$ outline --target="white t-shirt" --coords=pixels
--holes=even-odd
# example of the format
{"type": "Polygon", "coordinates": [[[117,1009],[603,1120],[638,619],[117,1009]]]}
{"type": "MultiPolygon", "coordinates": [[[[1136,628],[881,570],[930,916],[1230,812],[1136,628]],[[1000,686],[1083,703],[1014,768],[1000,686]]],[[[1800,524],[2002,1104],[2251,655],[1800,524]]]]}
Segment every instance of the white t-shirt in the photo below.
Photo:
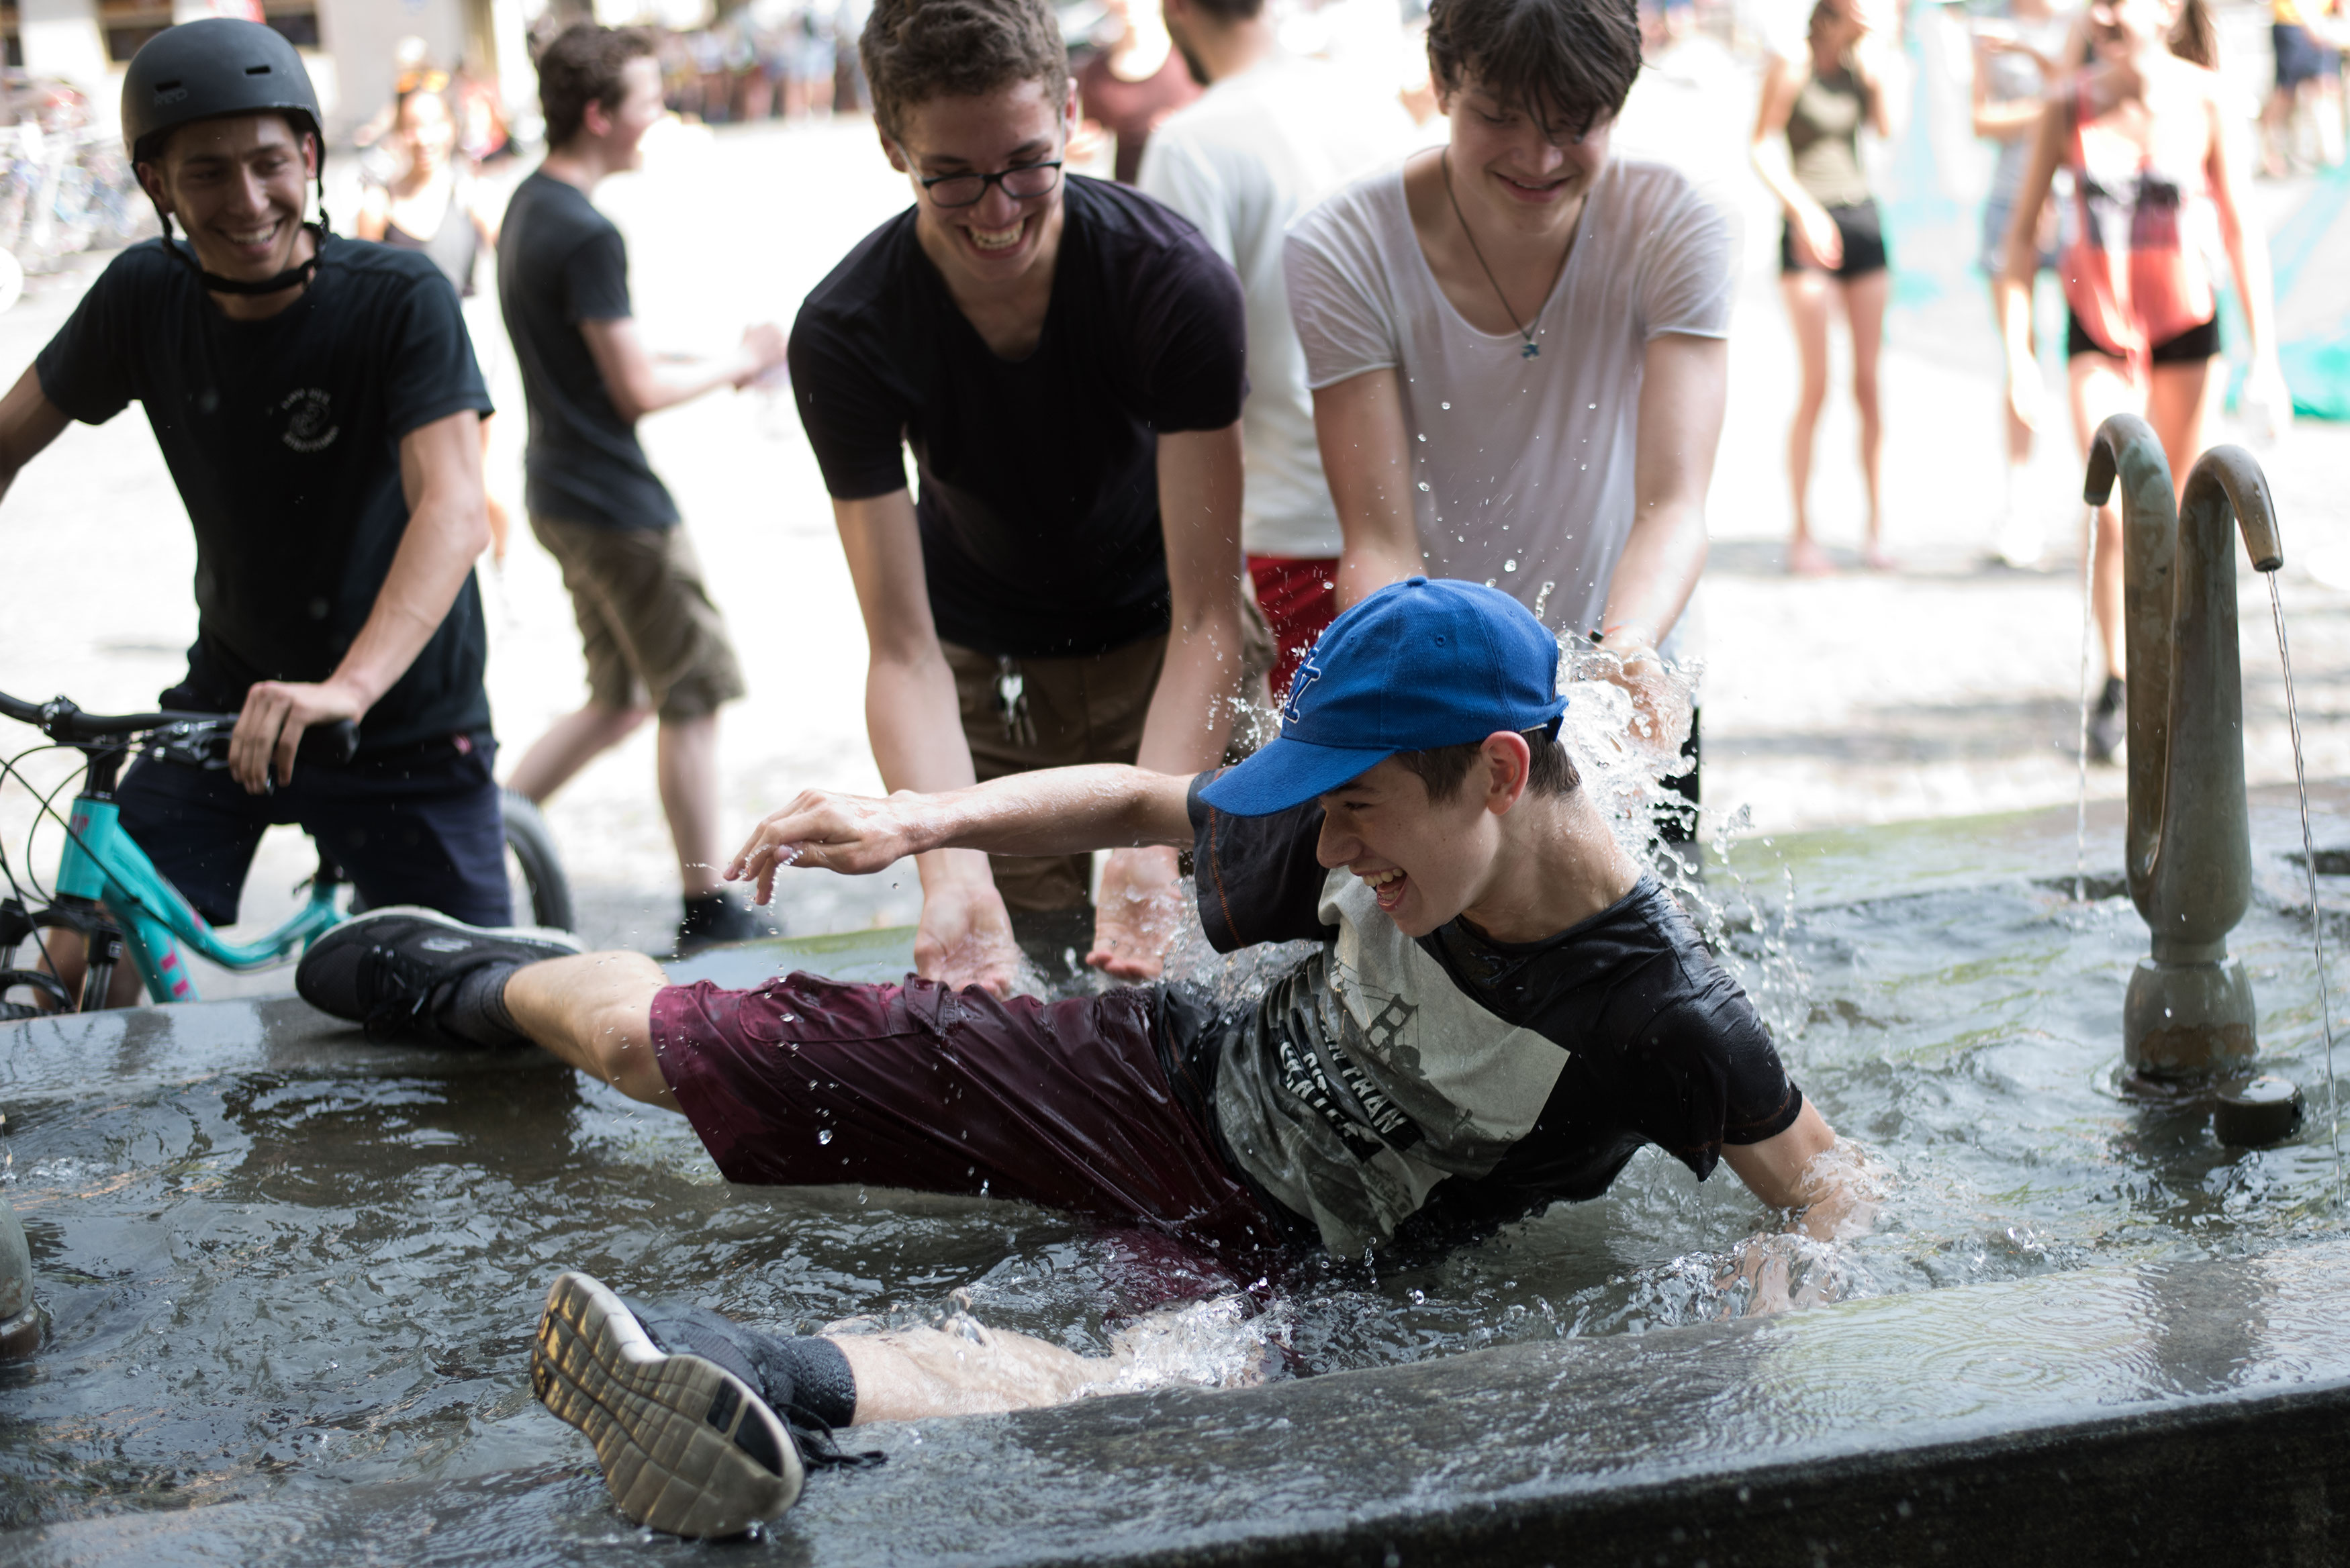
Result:
{"type": "Polygon", "coordinates": [[[1138,174],[1137,187],[1187,217],[1240,275],[1244,292],[1251,390],[1242,416],[1245,462],[1243,539],[1250,555],[1336,558],[1341,548],[1339,526],[1319,461],[1305,361],[1292,323],[1283,273],[1282,238],[1293,218],[1348,179],[1401,156],[1410,144],[1412,124],[1397,101],[1364,91],[1360,80],[1332,67],[1279,54],[1219,83],[1154,129],[1138,174]]]}
{"type": "Polygon", "coordinates": [[[1440,291],[1412,228],[1399,168],[1354,183],[1295,222],[1285,244],[1291,310],[1307,362],[1309,388],[1324,388],[1376,369],[1398,369],[1416,485],[1416,521],[1430,575],[1491,583],[1510,593],[1566,634],[1598,629],[1613,570],[1634,521],[1637,418],[1648,341],[1669,332],[1726,338],[1731,305],[1734,238],[1730,223],[1678,171],[1663,164],[1615,159],[1591,188],[1569,259],[1534,327],[1538,356],[1526,358],[1519,334],[1489,335],[1470,326],[1440,291]]]}

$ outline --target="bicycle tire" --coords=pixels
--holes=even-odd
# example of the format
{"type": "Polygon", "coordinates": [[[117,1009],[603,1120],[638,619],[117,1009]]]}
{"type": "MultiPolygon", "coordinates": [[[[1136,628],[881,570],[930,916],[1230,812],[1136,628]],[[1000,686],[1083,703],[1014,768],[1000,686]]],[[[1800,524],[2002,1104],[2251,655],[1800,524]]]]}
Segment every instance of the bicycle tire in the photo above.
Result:
{"type": "Polygon", "coordinates": [[[531,923],[568,932],[574,929],[575,918],[571,890],[549,827],[534,802],[514,791],[502,788],[500,792],[505,844],[522,870],[529,893],[531,923]]]}

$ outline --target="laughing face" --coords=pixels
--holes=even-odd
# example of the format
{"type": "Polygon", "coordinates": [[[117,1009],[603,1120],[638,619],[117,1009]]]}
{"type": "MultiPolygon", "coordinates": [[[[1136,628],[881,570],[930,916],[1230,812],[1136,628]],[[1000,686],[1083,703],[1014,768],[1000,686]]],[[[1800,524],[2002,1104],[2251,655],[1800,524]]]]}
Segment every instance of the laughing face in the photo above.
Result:
{"type": "MultiPolygon", "coordinates": [[[[1073,80],[1063,100],[1055,103],[1040,83],[1029,79],[984,95],[927,99],[906,112],[900,139],[883,138],[893,166],[914,179],[920,225],[929,254],[965,283],[985,290],[1013,285],[1046,255],[1056,238],[1064,186],[1056,177],[1041,194],[1023,197],[1007,192],[1005,181],[988,182],[976,202],[957,205],[937,200],[939,192],[956,194],[952,187],[934,185],[926,191],[919,182],[1002,173],[1059,160],[1075,120],[1076,99],[1073,80]]],[[[1043,183],[1042,174],[1011,184],[1043,183]]]]}
{"type": "Polygon", "coordinates": [[[1450,150],[1456,194],[1464,204],[1474,200],[1521,233],[1542,233],[1575,213],[1606,163],[1613,119],[1597,119],[1586,130],[1538,119],[1521,107],[1498,99],[1471,78],[1445,100],[1451,125],[1450,150]]]}
{"type": "Polygon", "coordinates": [[[1371,888],[1379,908],[1409,937],[1425,936],[1471,909],[1490,883],[1503,840],[1501,822],[1481,784],[1479,768],[1448,799],[1432,801],[1421,778],[1390,757],[1353,781],[1320,797],[1326,814],[1317,846],[1317,859],[1327,869],[1346,869],[1371,888]]]}
{"type": "Polygon", "coordinates": [[[139,165],[140,182],[186,233],[203,268],[221,276],[244,281],[265,281],[294,265],[315,163],[316,145],[280,115],[264,114],[198,121],[174,131],[160,162],[139,165]]]}

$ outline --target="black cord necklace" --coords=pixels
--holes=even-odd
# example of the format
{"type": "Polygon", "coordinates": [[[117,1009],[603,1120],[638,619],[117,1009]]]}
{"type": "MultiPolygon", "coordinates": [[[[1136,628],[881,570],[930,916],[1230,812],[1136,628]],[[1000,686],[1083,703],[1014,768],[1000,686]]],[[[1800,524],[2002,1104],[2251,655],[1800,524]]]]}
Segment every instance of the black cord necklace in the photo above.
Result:
{"type": "MultiPolygon", "coordinates": [[[[1441,170],[1448,198],[1474,255],[1516,332],[1524,339],[1520,358],[1529,359],[1538,357],[1540,350],[1534,340],[1534,327],[1539,323],[1539,312],[1533,323],[1521,327],[1517,314],[1508,300],[1489,264],[1483,256],[1457,199],[1451,176],[1448,147],[1440,153],[1441,170]]],[[[1575,235],[1571,228],[1566,249],[1571,252],[1575,235]]],[[[1566,254],[1563,253],[1560,265],[1564,266],[1566,254]]]]}

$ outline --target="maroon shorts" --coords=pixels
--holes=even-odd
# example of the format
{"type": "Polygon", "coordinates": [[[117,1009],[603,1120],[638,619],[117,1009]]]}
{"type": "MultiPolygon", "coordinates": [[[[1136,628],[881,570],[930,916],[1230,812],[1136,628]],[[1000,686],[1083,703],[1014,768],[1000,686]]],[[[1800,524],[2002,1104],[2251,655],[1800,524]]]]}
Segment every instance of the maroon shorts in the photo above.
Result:
{"type": "Polygon", "coordinates": [[[742,992],[702,982],[660,991],[651,1006],[651,1036],[666,1081],[722,1173],[731,1182],[769,1185],[861,1184],[1027,1200],[1118,1229],[1153,1232],[1210,1255],[1235,1284],[1245,1284],[1285,1257],[1284,1231],[1252,1189],[1230,1168],[1170,1086],[1155,1045],[1156,992],[1130,989],[1054,1002],[950,988],[911,976],[903,985],[852,984],[797,972],[742,992]]]}
{"type": "Polygon", "coordinates": [[[1295,671],[1337,612],[1336,580],[1339,562],[1334,559],[1250,556],[1247,563],[1260,607],[1274,637],[1278,658],[1269,679],[1276,707],[1285,700],[1295,671]]]}

